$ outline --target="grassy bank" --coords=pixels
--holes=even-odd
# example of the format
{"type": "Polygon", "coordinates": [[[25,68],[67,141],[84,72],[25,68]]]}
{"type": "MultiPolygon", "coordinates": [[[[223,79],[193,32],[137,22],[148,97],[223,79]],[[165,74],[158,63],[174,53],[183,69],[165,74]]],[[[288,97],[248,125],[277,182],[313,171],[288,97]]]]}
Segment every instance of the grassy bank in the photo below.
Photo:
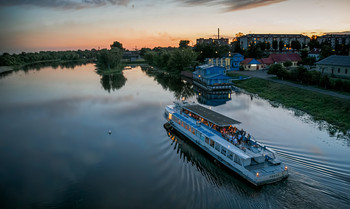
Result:
{"type": "Polygon", "coordinates": [[[288,107],[292,107],[306,112],[311,115],[317,120],[324,120],[331,124],[336,125],[340,130],[345,131],[350,129],[350,101],[310,91],[288,86],[270,81],[257,78],[250,78],[252,79],[241,81],[236,81],[235,85],[249,92],[257,94],[261,97],[267,99],[278,102],[288,107]]]}
{"type": "Polygon", "coordinates": [[[118,67],[108,69],[106,68],[97,68],[96,71],[98,74],[103,76],[104,75],[108,75],[121,74],[122,72],[122,71],[126,65],[125,64],[121,64],[117,66],[118,67]]]}

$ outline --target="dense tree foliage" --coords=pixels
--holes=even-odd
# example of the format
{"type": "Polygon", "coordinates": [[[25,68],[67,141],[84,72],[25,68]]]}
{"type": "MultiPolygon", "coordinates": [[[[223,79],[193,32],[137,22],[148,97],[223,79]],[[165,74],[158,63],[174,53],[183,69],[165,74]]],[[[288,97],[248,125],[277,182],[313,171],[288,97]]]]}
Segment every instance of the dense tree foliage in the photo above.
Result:
{"type": "Polygon", "coordinates": [[[299,50],[301,49],[301,45],[299,41],[297,40],[293,40],[291,43],[291,48],[298,51],[299,50]]]}
{"type": "Polygon", "coordinates": [[[97,52],[97,50],[96,49],[88,50],[66,51],[47,51],[35,52],[29,53],[23,52],[19,54],[13,54],[5,53],[0,56],[0,66],[8,66],[21,65],[35,63],[51,61],[68,61],[87,60],[91,60],[96,59],[98,50],[97,52]]]}
{"type": "Polygon", "coordinates": [[[273,49],[276,50],[278,49],[278,41],[277,40],[273,40],[272,45],[273,49]]]}
{"type": "Polygon", "coordinates": [[[244,56],[247,57],[251,58],[255,58],[259,59],[263,57],[264,56],[263,49],[261,49],[266,47],[265,43],[260,43],[256,44],[253,42],[249,45],[248,49],[244,52],[244,56]]]}
{"type": "Polygon", "coordinates": [[[279,50],[282,51],[284,47],[284,42],[285,41],[281,40],[279,42],[279,50]]]}
{"type": "Polygon", "coordinates": [[[212,44],[199,44],[195,45],[194,50],[199,54],[198,57],[198,61],[202,62],[206,59],[204,58],[212,58],[223,57],[229,53],[230,52],[230,48],[228,45],[224,45],[222,46],[215,43],[210,43],[212,44]]]}
{"type": "Polygon", "coordinates": [[[121,63],[122,53],[121,49],[116,47],[113,48],[109,50],[105,49],[100,50],[97,57],[97,66],[100,70],[113,69],[117,68],[121,63]]]}
{"type": "Polygon", "coordinates": [[[144,55],[144,59],[151,65],[155,67],[160,68],[166,71],[171,72],[179,73],[187,68],[191,68],[191,69],[196,65],[197,53],[192,50],[193,49],[187,48],[177,48],[179,49],[172,50],[168,50],[164,49],[159,51],[149,51],[144,55]]]}
{"type": "Polygon", "coordinates": [[[110,45],[111,49],[117,48],[123,51],[124,49],[122,43],[118,42],[119,41],[114,41],[113,44],[110,45]]]}
{"type": "Polygon", "coordinates": [[[147,52],[152,50],[149,48],[142,48],[140,51],[140,56],[143,57],[146,53],[147,52]]]}
{"type": "Polygon", "coordinates": [[[185,48],[189,46],[190,41],[188,40],[180,40],[179,44],[179,48],[185,48]]]}
{"type": "Polygon", "coordinates": [[[307,69],[301,66],[295,69],[291,70],[287,70],[282,67],[282,65],[278,64],[274,64],[270,66],[268,73],[276,75],[279,79],[282,79],[294,81],[304,84],[319,86],[319,87],[327,89],[331,89],[335,90],[340,91],[350,92],[350,81],[343,79],[335,78],[331,78],[327,75],[321,74],[320,72],[314,71],[307,71],[307,69]]]}

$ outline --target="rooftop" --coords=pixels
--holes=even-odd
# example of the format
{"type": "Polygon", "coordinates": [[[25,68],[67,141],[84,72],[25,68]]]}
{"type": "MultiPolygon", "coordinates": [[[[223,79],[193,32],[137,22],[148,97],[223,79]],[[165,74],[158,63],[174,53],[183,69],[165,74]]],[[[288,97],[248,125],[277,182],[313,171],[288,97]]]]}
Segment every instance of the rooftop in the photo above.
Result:
{"type": "Polygon", "coordinates": [[[293,53],[295,54],[270,54],[269,59],[270,57],[273,61],[278,63],[288,61],[302,61],[301,56],[300,58],[299,54],[293,53]]]}
{"type": "Polygon", "coordinates": [[[241,63],[242,64],[261,64],[261,62],[258,62],[260,61],[253,58],[248,58],[244,59],[241,63]]]}
{"type": "Polygon", "coordinates": [[[240,124],[240,122],[235,120],[216,112],[202,106],[198,105],[187,105],[183,107],[185,108],[184,109],[190,110],[189,111],[198,115],[210,122],[211,122],[221,127],[237,124],[240,124]]]}
{"type": "Polygon", "coordinates": [[[316,64],[323,65],[332,65],[341,66],[350,67],[350,56],[344,56],[332,55],[316,63],[316,64]]]}

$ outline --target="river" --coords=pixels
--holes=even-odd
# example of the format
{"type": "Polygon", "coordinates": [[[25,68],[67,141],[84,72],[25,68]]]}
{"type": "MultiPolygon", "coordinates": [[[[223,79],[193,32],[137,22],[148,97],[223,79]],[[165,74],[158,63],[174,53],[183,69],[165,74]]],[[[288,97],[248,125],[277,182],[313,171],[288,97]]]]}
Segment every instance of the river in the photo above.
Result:
{"type": "Polygon", "coordinates": [[[97,75],[93,64],[74,66],[46,66],[8,73],[0,77],[0,208],[262,208],[350,208],[350,140],[326,123],[312,120],[310,116],[299,111],[285,108],[283,106],[243,92],[223,92],[218,95],[212,95],[199,89],[192,90],[192,83],[156,71],[151,68],[134,67],[125,69],[122,74],[111,76],[97,75]],[[259,141],[274,149],[279,157],[289,168],[290,178],[280,182],[256,188],[251,185],[209,157],[188,140],[168,131],[163,127],[166,121],[163,116],[164,106],[184,97],[190,101],[195,101],[242,122],[240,126],[259,141]]]}

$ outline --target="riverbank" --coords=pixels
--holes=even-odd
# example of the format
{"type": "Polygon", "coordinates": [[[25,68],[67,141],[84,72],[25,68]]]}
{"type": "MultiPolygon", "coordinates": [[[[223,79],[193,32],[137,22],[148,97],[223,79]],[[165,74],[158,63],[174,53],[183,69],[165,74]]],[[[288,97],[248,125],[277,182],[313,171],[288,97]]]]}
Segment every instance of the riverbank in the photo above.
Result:
{"type": "Polygon", "coordinates": [[[289,81],[281,80],[277,79],[275,75],[270,75],[265,72],[267,71],[262,71],[258,70],[260,71],[243,71],[231,72],[226,75],[228,75],[232,77],[235,76],[247,76],[259,78],[266,80],[272,81],[278,83],[302,89],[319,93],[344,99],[350,100],[350,95],[340,92],[329,90],[319,88],[308,85],[304,85],[295,83],[289,81]]]}
{"type": "Polygon", "coordinates": [[[9,66],[0,66],[0,74],[6,72],[14,70],[13,69],[13,67],[9,66]]]}
{"type": "Polygon", "coordinates": [[[278,102],[287,107],[295,108],[303,111],[313,116],[314,120],[323,120],[338,127],[341,130],[345,132],[350,129],[350,100],[339,98],[332,96],[306,90],[295,87],[285,85],[271,81],[258,78],[252,78],[247,80],[234,82],[236,86],[252,93],[257,94],[261,97],[269,100],[278,102]]]}

